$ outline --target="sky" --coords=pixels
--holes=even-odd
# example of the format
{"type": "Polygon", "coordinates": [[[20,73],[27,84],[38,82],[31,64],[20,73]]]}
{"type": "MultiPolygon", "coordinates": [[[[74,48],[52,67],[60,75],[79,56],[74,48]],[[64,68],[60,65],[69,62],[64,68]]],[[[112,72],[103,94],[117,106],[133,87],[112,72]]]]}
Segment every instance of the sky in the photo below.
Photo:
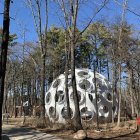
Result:
{"type": "MultiPolygon", "coordinates": [[[[30,10],[29,9],[23,1],[24,0],[13,0],[13,3],[11,3],[10,12],[10,18],[11,16],[10,25],[10,34],[16,33],[18,37],[18,41],[21,42],[23,42],[23,38],[22,33],[23,35],[23,30],[26,29],[26,40],[29,41],[37,41],[37,36],[35,30],[33,21],[30,10]]],[[[97,14],[93,21],[95,21],[99,19],[101,19],[108,23],[115,22],[115,21],[119,15],[120,16],[122,11],[121,6],[117,4],[114,0],[109,0],[109,2],[104,9],[100,11],[101,12],[97,14]]],[[[78,28],[81,29],[84,27],[89,20],[89,19],[95,12],[97,7],[99,7],[102,0],[88,0],[89,3],[86,3],[80,6],[80,8],[78,16],[78,28]]],[[[49,2],[49,21],[48,25],[49,27],[53,25],[56,26],[62,26],[63,19],[62,19],[58,9],[57,6],[52,3],[51,0],[49,2]],[[61,18],[61,22],[60,20],[61,18]]],[[[133,14],[127,11],[125,17],[128,23],[132,25],[134,30],[139,33],[140,29],[140,17],[133,14]]],[[[137,12],[135,13],[140,14],[140,0],[128,0],[128,6],[131,10],[137,12]]],[[[0,13],[4,12],[3,11],[3,1],[5,0],[0,0],[0,13]]],[[[2,27],[2,21],[3,17],[4,16],[0,15],[0,27],[2,27]]],[[[44,17],[44,12],[42,8],[42,17],[44,17]]],[[[119,3],[121,3],[124,1],[122,0],[118,0],[119,3]]]]}

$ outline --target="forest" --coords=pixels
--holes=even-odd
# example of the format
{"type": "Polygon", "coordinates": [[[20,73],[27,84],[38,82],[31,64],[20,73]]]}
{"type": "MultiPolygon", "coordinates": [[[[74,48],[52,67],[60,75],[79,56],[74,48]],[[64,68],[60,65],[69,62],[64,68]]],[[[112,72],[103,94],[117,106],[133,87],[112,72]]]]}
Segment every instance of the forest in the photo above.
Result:
{"type": "MultiPolygon", "coordinates": [[[[135,127],[135,122],[140,115],[140,45],[139,30],[136,30],[134,24],[130,24],[129,19],[126,18],[127,12],[140,20],[140,15],[137,8],[136,10],[130,7],[132,2],[125,0],[103,0],[94,2],[90,0],[22,0],[25,9],[28,9],[30,15],[29,20],[33,23],[33,27],[34,32],[32,33],[21,23],[19,24],[20,30],[20,37],[16,31],[11,33],[10,30],[13,26],[9,23],[18,21],[9,15],[13,12],[9,8],[18,2],[15,0],[0,0],[1,5],[3,5],[4,9],[0,11],[0,17],[3,18],[3,24],[0,23],[0,106],[0,133],[2,136],[2,123],[18,122],[18,121],[22,122],[22,125],[32,125],[43,129],[50,128],[51,132],[51,126],[56,127],[60,130],[65,129],[65,131],[73,130],[74,134],[78,134],[79,130],[86,130],[86,136],[95,139],[89,131],[94,129],[93,133],[102,133],[102,129],[106,129],[109,135],[110,128],[111,129],[117,128],[116,131],[126,129],[125,125],[129,125],[126,132],[135,127]],[[88,121],[89,118],[81,119],[80,101],[81,97],[77,88],[77,80],[76,69],[91,70],[94,76],[93,81],[95,100],[95,107],[96,117],[92,121],[88,121]],[[53,81],[59,82],[58,76],[64,73],[64,85],[65,89],[63,89],[66,104],[65,109],[65,114],[66,124],[60,124],[55,119],[52,123],[46,112],[46,102],[49,102],[50,97],[47,98],[46,94],[54,84],[59,85],[60,84],[53,81]],[[102,120],[99,114],[99,104],[98,100],[101,98],[98,89],[102,86],[98,82],[97,73],[103,75],[110,86],[111,93],[106,97],[112,103],[108,106],[111,108],[111,118],[102,120]],[[120,8],[119,14],[110,21],[106,20],[107,16],[103,17],[99,14],[112,3],[118,5],[120,8]],[[71,102],[70,103],[71,98],[69,94],[69,80],[71,80],[71,84],[73,96],[73,101],[75,113],[74,119],[72,119],[71,102]],[[60,19],[60,25],[58,26],[54,23],[50,24],[50,18],[54,18],[50,14],[50,9],[56,13],[58,19],[60,19]],[[117,115],[113,115],[115,108],[115,98],[117,98],[117,115]],[[29,40],[27,37],[28,33],[32,39],[32,35],[36,34],[35,40],[29,40]],[[85,11],[86,7],[94,5],[89,11],[85,11]],[[91,13],[85,16],[84,11],[91,13]],[[53,10],[49,7],[53,5],[53,10]]],[[[58,106],[59,94],[53,100],[55,103],[55,108],[50,111],[56,118],[56,106],[58,106]]],[[[103,110],[104,114],[108,112],[108,108],[104,107],[103,110]]],[[[86,90],[87,83],[86,82],[81,86],[86,90]]],[[[92,102],[91,91],[87,91],[90,92],[89,98],[92,102]]],[[[136,134],[138,131],[138,127],[137,125],[135,132],[136,134]]],[[[136,3],[140,6],[139,2],[136,3]]]]}

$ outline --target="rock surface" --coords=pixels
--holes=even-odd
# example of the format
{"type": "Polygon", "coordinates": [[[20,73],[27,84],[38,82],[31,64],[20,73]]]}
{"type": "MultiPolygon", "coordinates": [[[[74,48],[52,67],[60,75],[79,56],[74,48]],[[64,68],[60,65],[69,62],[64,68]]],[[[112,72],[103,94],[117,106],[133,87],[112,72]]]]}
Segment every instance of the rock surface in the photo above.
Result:
{"type": "Polygon", "coordinates": [[[82,140],[86,138],[86,136],[87,136],[85,131],[84,130],[80,130],[76,132],[74,136],[74,139],[82,140]]]}

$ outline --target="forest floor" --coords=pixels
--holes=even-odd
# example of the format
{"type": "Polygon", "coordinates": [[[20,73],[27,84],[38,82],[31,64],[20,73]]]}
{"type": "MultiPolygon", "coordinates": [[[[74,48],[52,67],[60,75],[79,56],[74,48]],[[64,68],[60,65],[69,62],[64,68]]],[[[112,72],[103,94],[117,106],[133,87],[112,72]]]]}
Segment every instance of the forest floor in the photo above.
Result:
{"type": "Polygon", "coordinates": [[[50,134],[44,133],[31,128],[17,126],[15,125],[8,125],[4,124],[3,127],[3,140],[62,140],[62,139],[50,134]]]}
{"type": "MultiPolygon", "coordinates": [[[[56,140],[56,138],[58,139],[73,140],[75,133],[73,130],[69,130],[55,125],[55,127],[49,128],[39,128],[36,126],[31,125],[31,122],[34,122],[32,118],[26,118],[26,122],[24,126],[23,127],[22,122],[23,118],[10,118],[7,126],[6,122],[5,121],[3,127],[3,131],[5,135],[7,132],[8,136],[11,132],[11,135],[16,136],[20,136],[20,134],[26,135],[28,129],[29,132],[26,137],[27,137],[26,140],[30,139],[33,137],[34,140],[41,140],[45,139],[42,137],[41,139],[41,136],[46,136],[43,134],[45,134],[52,137],[51,138],[50,140],[56,140]],[[14,132],[10,130],[15,130],[14,132]],[[9,128],[11,127],[12,129],[9,128]],[[34,137],[33,135],[34,133],[34,137]],[[37,135],[37,139],[36,137],[37,135]],[[7,130],[9,131],[6,131],[7,130]]],[[[101,131],[95,131],[95,127],[94,129],[91,128],[86,130],[87,134],[87,140],[93,140],[97,139],[104,140],[110,139],[111,140],[140,140],[140,131],[136,132],[136,128],[135,121],[128,121],[126,122],[121,122],[120,127],[116,127],[114,123],[114,125],[108,124],[100,125],[101,129],[101,131]]],[[[19,140],[17,139],[10,139],[13,140],[19,140]]],[[[46,138],[46,140],[49,140],[49,138],[46,138]]],[[[25,138],[24,139],[20,139],[20,140],[24,140],[25,138]]],[[[9,139],[5,139],[3,140],[7,140],[9,139]]]]}

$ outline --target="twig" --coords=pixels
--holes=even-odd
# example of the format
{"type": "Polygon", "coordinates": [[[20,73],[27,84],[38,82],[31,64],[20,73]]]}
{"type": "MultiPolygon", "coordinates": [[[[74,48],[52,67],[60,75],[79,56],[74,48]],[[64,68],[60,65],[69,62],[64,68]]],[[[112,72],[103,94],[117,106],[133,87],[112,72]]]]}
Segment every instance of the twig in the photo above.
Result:
{"type": "Polygon", "coordinates": [[[137,16],[140,17],[140,14],[136,13],[133,11],[127,8],[126,10],[127,10],[137,16]]]}
{"type": "Polygon", "coordinates": [[[76,39],[76,42],[78,40],[79,36],[85,32],[85,31],[89,26],[97,14],[105,7],[109,0],[104,0],[104,1],[101,7],[99,9],[98,8],[96,12],[92,17],[85,28],[81,31],[76,39]]]}
{"type": "MultiPolygon", "coordinates": [[[[130,12],[139,17],[140,17],[140,14],[139,14],[135,12],[129,8],[127,6],[126,10],[130,12]]],[[[121,6],[123,5],[116,0],[113,1],[118,4],[120,6],[121,6]]]]}

